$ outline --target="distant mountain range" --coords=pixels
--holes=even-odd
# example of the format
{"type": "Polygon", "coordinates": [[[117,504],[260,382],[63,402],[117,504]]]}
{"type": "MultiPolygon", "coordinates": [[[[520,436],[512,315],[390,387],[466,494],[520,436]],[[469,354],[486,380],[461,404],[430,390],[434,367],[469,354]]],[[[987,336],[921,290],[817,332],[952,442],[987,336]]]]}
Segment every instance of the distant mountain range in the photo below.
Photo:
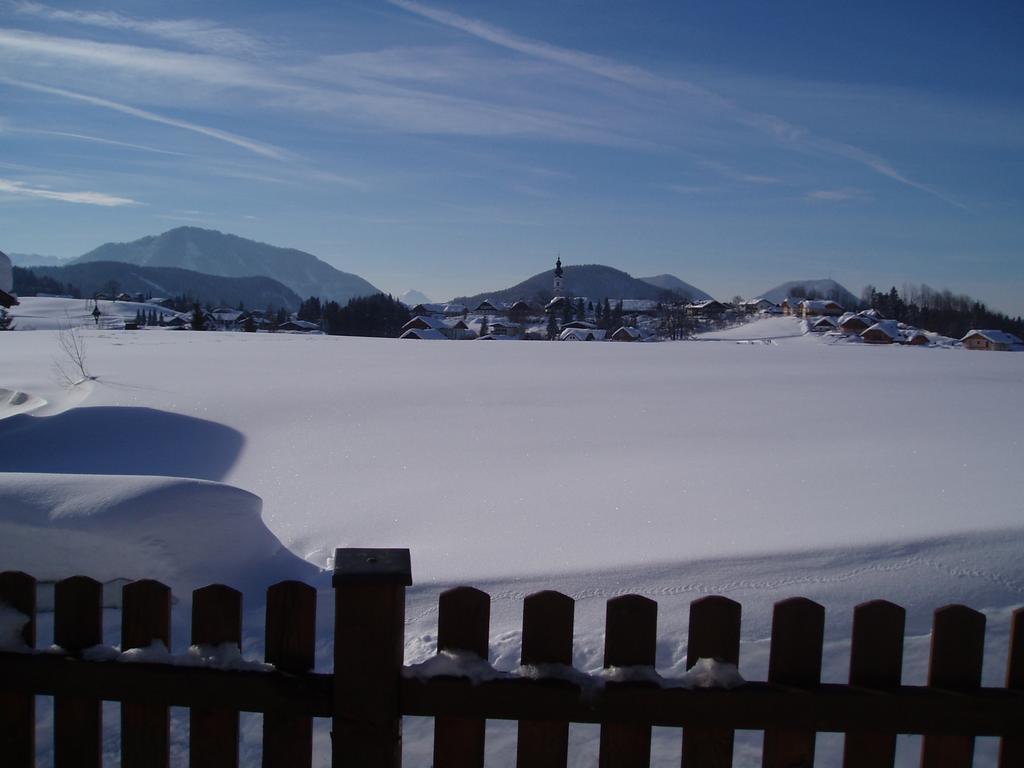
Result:
{"type": "Polygon", "coordinates": [[[846,307],[853,307],[859,305],[859,299],[846,288],[834,280],[830,279],[813,279],[809,280],[794,280],[779,285],[766,292],[750,298],[762,297],[777,304],[784,299],[793,295],[794,291],[802,289],[805,296],[812,296],[816,298],[834,300],[846,307]]]}
{"type": "Polygon", "coordinates": [[[431,303],[430,299],[424,294],[417,290],[411,289],[406,291],[396,298],[408,307],[413,307],[419,304],[426,304],[431,303]]]}
{"type": "Polygon", "coordinates": [[[32,266],[59,266],[69,260],[55,256],[34,254],[12,253],[8,254],[13,266],[25,267],[32,266]]]}
{"type": "Polygon", "coordinates": [[[156,236],[148,236],[129,243],[107,243],[71,261],[72,265],[98,261],[119,262],[151,267],[172,267],[209,275],[234,278],[241,277],[263,276],[278,281],[301,297],[317,296],[344,304],[352,298],[380,293],[378,289],[359,276],[341,271],[312,255],[296,249],[282,248],[213,230],[190,227],[180,227],[156,236]]]}
{"type": "MultiPolygon", "coordinates": [[[[659,278],[670,278],[681,286],[685,286],[684,292],[678,292],[673,288],[664,288],[645,280],[635,278],[623,271],[603,265],[574,265],[564,267],[564,285],[566,294],[586,297],[591,300],[612,299],[646,299],[657,300],[673,294],[686,299],[706,297],[704,293],[671,276],[663,276],[659,278]]],[[[473,305],[486,298],[506,302],[522,299],[532,301],[545,302],[552,297],[553,270],[549,270],[537,274],[518,284],[509,288],[453,299],[457,302],[473,305]]]]}
{"type": "Polygon", "coordinates": [[[672,275],[668,274],[654,276],[637,278],[640,280],[651,284],[663,290],[671,291],[679,295],[684,296],[693,301],[709,300],[714,297],[672,275]]]}
{"type": "Polygon", "coordinates": [[[173,267],[143,267],[121,262],[96,261],[55,267],[33,267],[29,270],[37,276],[48,276],[64,284],[78,288],[84,297],[108,291],[111,282],[117,283],[118,290],[132,294],[139,293],[165,298],[188,294],[201,304],[235,307],[241,302],[248,308],[259,309],[270,307],[297,310],[302,300],[295,292],[274,279],[262,276],[238,277],[221,277],[173,267]]]}

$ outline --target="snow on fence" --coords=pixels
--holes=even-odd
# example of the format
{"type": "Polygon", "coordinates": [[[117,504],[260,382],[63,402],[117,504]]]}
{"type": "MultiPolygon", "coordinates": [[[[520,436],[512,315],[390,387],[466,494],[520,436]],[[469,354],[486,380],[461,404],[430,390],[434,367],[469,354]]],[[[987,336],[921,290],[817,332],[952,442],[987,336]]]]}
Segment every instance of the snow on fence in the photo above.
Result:
{"type": "MultiPolygon", "coordinates": [[[[980,687],[985,617],[959,604],[935,611],[927,687],[901,686],[904,609],[886,601],[865,602],[854,610],[849,685],[820,683],[825,608],[803,597],[780,601],[774,607],[768,679],[727,688],[673,686],[654,673],[657,603],[637,595],[608,600],[603,684],[571,668],[574,601],[551,590],[530,595],[523,603],[522,675],[498,674],[487,665],[490,596],[465,586],[445,591],[439,600],[438,663],[403,669],[405,588],[412,583],[408,550],[345,550],[336,552],[334,674],[314,673],[316,590],[289,580],[267,590],[265,664],[237,663],[241,631],[241,594],[225,585],[210,585],[192,593],[192,645],[207,650],[189,663],[169,654],[171,593],[167,587],[149,579],[124,585],[120,654],[102,661],[102,585],[81,575],[58,582],[55,589],[55,650],[35,651],[35,580],[21,572],[0,573],[0,609],[27,620],[0,652],[0,755],[10,768],[35,765],[35,695],[54,695],[54,766],[101,765],[101,700],[122,702],[121,750],[124,767],[169,765],[169,706],[190,707],[190,766],[237,766],[240,711],[263,713],[263,766],[309,766],[312,761],[312,717],[332,718],[332,766],[399,766],[402,715],[435,717],[434,767],[483,766],[486,719],[519,720],[517,765],[533,768],[567,765],[568,723],[601,723],[600,766],[648,766],[652,725],[682,727],[684,767],[731,765],[734,729],[764,730],[763,766],[813,766],[816,731],[846,732],[844,766],[893,766],[897,733],[924,734],[921,764],[930,768],[971,766],[975,736],[1001,736],[1001,768],[1024,765],[1024,608],[1014,613],[1006,689],[980,687]]],[[[688,667],[705,658],[738,663],[741,607],[730,599],[714,596],[693,601],[689,615],[688,667]]]]}

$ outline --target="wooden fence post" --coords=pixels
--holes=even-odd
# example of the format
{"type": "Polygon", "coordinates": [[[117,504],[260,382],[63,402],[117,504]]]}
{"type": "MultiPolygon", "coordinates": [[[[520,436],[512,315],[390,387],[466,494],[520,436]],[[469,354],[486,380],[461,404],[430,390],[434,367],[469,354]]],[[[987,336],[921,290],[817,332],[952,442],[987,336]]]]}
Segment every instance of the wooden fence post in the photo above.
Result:
{"type": "MultiPolygon", "coordinates": [[[[316,620],[316,589],[299,581],[284,581],[267,588],[265,639],[265,660],[284,673],[301,674],[311,671],[315,664],[316,620]]],[[[312,763],[312,718],[271,713],[265,713],[263,719],[262,768],[309,768],[312,763]]]]}
{"type": "MultiPolygon", "coordinates": [[[[30,768],[35,765],[35,698],[32,694],[4,692],[0,694],[0,721],[5,725],[0,730],[0,754],[11,768],[30,768]]],[[[36,580],[24,572],[0,572],[0,603],[28,617],[28,621],[22,631],[22,640],[29,649],[35,648],[36,639],[36,580]]]]}
{"type": "MultiPolygon", "coordinates": [[[[640,595],[626,595],[607,600],[604,657],[604,667],[629,667],[640,666],[654,668],[656,657],[658,607],[656,602],[640,595]]],[[[599,768],[646,768],[650,765],[651,727],[647,725],[609,723],[601,725],[599,768]]]]}
{"type": "MultiPolygon", "coordinates": [[[[122,587],[122,610],[121,645],[122,651],[149,646],[158,640],[170,649],[170,627],[171,589],[154,580],[139,580],[122,587]]],[[[169,764],[169,707],[161,704],[143,703],[123,703],[121,707],[121,759],[123,768],[166,768],[169,764]]]]}
{"type": "MultiPolygon", "coordinates": [[[[805,598],[797,597],[775,603],[772,624],[768,682],[778,685],[799,688],[813,688],[820,684],[824,629],[824,607],[805,598]]],[[[813,765],[816,735],[814,731],[787,728],[765,730],[762,762],[764,768],[793,768],[813,765]]]]}
{"type": "MultiPolygon", "coordinates": [[[[189,752],[189,768],[236,768],[239,760],[239,711],[192,707],[190,711],[189,752]]],[[[191,641],[193,645],[219,646],[225,644],[240,646],[242,627],[242,596],[240,592],[224,585],[214,584],[195,590],[192,597],[192,626],[191,641]]]]}
{"type": "Polygon", "coordinates": [[[401,765],[401,740],[400,687],[404,648],[405,588],[412,583],[409,549],[337,549],[333,582],[335,590],[334,707],[332,742],[332,765],[336,768],[347,766],[363,768],[396,768],[401,765]]]}
{"type": "MultiPolygon", "coordinates": [[[[1020,608],[1013,612],[1006,680],[1006,688],[1018,692],[1024,691],[1024,608],[1020,608]]],[[[1013,768],[1024,764],[1024,735],[1002,737],[999,758],[999,768],[1013,768]]]]}
{"type": "MultiPolygon", "coordinates": [[[[475,588],[463,586],[447,590],[440,595],[437,646],[438,651],[455,651],[474,654],[486,662],[488,655],[490,596],[475,588]]],[[[484,761],[486,720],[439,716],[435,718],[434,729],[433,768],[482,768],[484,761]]]]}
{"type": "MultiPolygon", "coordinates": [[[[555,664],[571,665],[574,622],[574,601],[566,595],[552,591],[542,591],[528,596],[524,601],[521,661],[522,665],[555,664]]],[[[518,727],[517,764],[518,768],[565,768],[568,756],[568,721],[554,721],[520,720],[518,727]]]]}
{"type": "MultiPolygon", "coordinates": [[[[895,689],[901,685],[905,616],[905,609],[885,600],[876,600],[857,605],[854,611],[849,679],[849,685],[877,689],[895,689]]],[[[881,768],[894,766],[896,750],[896,733],[850,732],[845,736],[843,768],[881,768]]]]}
{"type": "MultiPolygon", "coordinates": [[[[985,615],[961,605],[949,605],[935,611],[931,644],[928,683],[929,687],[958,691],[969,691],[980,688],[984,649],[985,615]]],[[[970,768],[973,761],[974,737],[933,734],[926,734],[923,738],[921,764],[922,768],[970,768]]]]}
{"type": "MultiPolygon", "coordinates": [[[[102,763],[101,736],[101,701],[64,695],[55,697],[54,712],[54,765],[58,768],[98,768],[102,763]]],[[[102,642],[102,586],[98,581],[82,576],[75,576],[57,582],[55,586],[55,613],[54,642],[73,655],[102,642]]]]}
{"type": "MultiPolygon", "coordinates": [[[[713,658],[739,666],[741,617],[741,604],[722,596],[708,596],[692,602],[690,606],[687,648],[687,668],[692,667],[701,658],[713,658]]],[[[732,766],[734,734],[729,728],[684,728],[683,740],[682,765],[686,768],[728,768],[732,766]]]]}

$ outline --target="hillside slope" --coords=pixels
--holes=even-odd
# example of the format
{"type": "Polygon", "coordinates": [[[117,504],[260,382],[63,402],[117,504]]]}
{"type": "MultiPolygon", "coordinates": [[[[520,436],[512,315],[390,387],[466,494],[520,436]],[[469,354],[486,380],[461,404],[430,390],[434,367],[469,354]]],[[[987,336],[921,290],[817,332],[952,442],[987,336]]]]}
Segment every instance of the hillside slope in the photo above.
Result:
{"type": "MultiPolygon", "coordinates": [[[[645,299],[658,300],[675,291],[661,288],[643,280],[635,278],[623,271],[605,265],[574,265],[564,267],[564,285],[567,294],[586,297],[593,300],[610,299],[645,299]]],[[[500,301],[511,301],[519,299],[547,302],[552,296],[553,273],[550,269],[531,277],[512,287],[455,299],[461,303],[473,304],[487,298],[500,301]]]]}
{"type": "Polygon", "coordinates": [[[671,274],[663,274],[654,276],[637,278],[640,280],[651,284],[661,289],[671,291],[680,295],[686,296],[695,301],[714,299],[711,295],[688,283],[671,274]]]}
{"type": "Polygon", "coordinates": [[[225,277],[249,277],[258,275],[272,278],[285,285],[301,297],[317,296],[345,303],[352,298],[379,293],[378,289],[359,276],[341,271],[312,255],[299,250],[274,246],[233,235],[194,227],[180,227],[156,236],[148,236],[129,243],[107,243],[73,260],[72,264],[100,261],[116,261],[151,267],[172,267],[225,277]]]}
{"type": "Polygon", "coordinates": [[[787,297],[793,295],[793,291],[803,288],[806,295],[822,299],[832,299],[847,307],[853,307],[859,305],[859,299],[846,288],[836,281],[831,279],[812,279],[808,280],[796,280],[783,283],[764,293],[757,295],[777,304],[787,297]]]}
{"type": "Polygon", "coordinates": [[[39,276],[48,276],[64,284],[78,288],[83,296],[91,296],[99,292],[107,292],[112,281],[118,283],[118,290],[167,298],[182,295],[189,295],[202,304],[236,306],[241,303],[250,308],[282,307],[291,310],[297,310],[302,300],[295,292],[272,278],[260,276],[238,277],[224,277],[171,267],[147,267],[112,261],[100,261],[67,265],[60,267],[32,267],[30,271],[39,276]]]}

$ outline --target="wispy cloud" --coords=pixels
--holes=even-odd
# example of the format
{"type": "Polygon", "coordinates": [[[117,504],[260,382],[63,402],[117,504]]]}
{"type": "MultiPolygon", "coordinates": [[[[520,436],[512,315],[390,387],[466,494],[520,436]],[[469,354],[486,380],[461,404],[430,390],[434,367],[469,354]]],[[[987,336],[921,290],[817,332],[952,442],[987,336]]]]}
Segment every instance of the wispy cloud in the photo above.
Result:
{"type": "Polygon", "coordinates": [[[106,207],[115,207],[140,204],[129,198],[121,197],[93,191],[66,192],[58,191],[43,187],[33,186],[17,181],[0,179],[0,194],[7,194],[16,196],[106,207]]]}
{"type": "Polygon", "coordinates": [[[714,171],[731,180],[748,184],[759,185],[770,185],[783,183],[783,180],[777,177],[747,173],[736,169],[724,163],[708,160],[704,160],[699,162],[701,166],[714,171]]]}
{"type": "Polygon", "coordinates": [[[486,22],[470,18],[412,0],[386,0],[391,4],[419,16],[499,46],[530,56],[571,67],[626,85],[643,90],[682,93],[695,98],[706,108],[722,115],[739,124],[767,135],[778,141],[798,148],[822,151],[856,162],[889,179],[919,190],[960,208],[965,206],[932,187],[917,181],[898,171],[882,158],[855,146],[816,136],[811,131],[775,115],[750,110],[723,96],[689,81],[662,77],[637,66],[620,63],[614,60],[526,38],[486,22]]]}
{"type": "Polygon", "coordinates": [[[166,150],[148,146],[77,133],[30,128],[15,128],[11,130],[25,134],[61,137],[142,151],[159,154],[183,157],[188,156],[184,153],[166,150]]]}
{"type": "Polygon", "coordinates": [[[53,95],[130,115],[139,119],[170,126],[200,134],[247,150],[261,156],[281,161],[293,159],[293,155],[282,148],[222,130],[158,114],[106,99],[50,86],[4,78],[0,78],[0,82],[20,88],[53,95]]]}
{"type": "Polygon", "coordinates": [[[804,199],[812,201],[844,202],[861,199],[865,196],[863,190],[848,188],[843,189],[819,190],[810,191],[804,195],[804,199]]]}
{"type": "Polygon", "coordinates": [[[58,9],[38,2],[15,2],[10,5],[17,14],[53,21],[138,33],[173,42],[199,50],[224,54],[249,55],[265,52],[268,48],[262,40],[246,32],[206,19],[140,19],[109,11],[87,11],[58,9]]]}

